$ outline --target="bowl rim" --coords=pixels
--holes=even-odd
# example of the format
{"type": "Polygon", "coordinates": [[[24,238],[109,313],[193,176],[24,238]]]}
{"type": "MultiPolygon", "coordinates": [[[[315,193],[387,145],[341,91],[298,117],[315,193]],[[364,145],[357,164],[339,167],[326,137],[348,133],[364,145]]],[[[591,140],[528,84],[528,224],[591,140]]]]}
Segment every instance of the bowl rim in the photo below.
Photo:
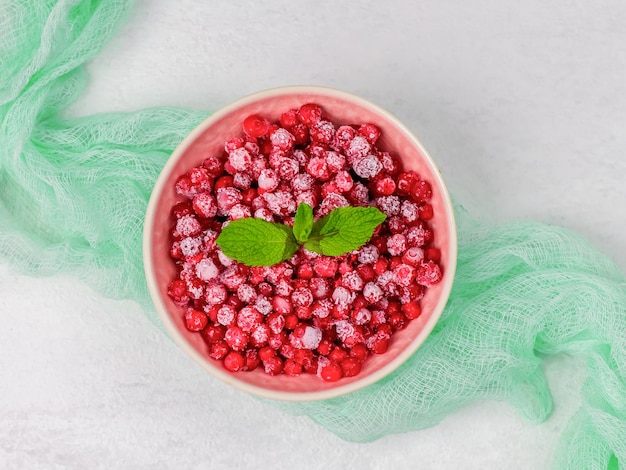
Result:
{"type": "Polygon", "coordinates": [[[341,396],[369,386],[389,375],[407,360],[426,340],[441,316],[450,296],[457,266],[458,247],[457,230],[453,204],[440,170],[429,153],[419,139],[396,117],[381,107],[365,99],[347,92],[333,88],[314,85],[298,85],[271,88],[246,95],[232,102],[210,115],[199,124],[182,140],[171,154],[160,172],[152,191],[146,210],[142,243],[144,267],[148,289],[158,315],[169,335],[192,359],[213,376],[238,389],[259,397],[275,400],[300,402],[324,400],[341,396]],[[151,253],[153,229],[157,202],[164,188],[167,179],[179,158],[188,148],[210,125],[236,109],[259,100],[287,94],[305,94],[307,93],[330,96],[357,103],[361,106],[372,110],[386,119],[402,132],[419,150],[433,170],[433,175],[442,191],[441,196],[447,209],[447,215],[449,230],[449,258],[443,280],[444,284],[430,317],[410,344],[391,361],[376,371],[353,382],[324,390],[308,392],[296,392],[266,389],[240,380],[233,374],[220,367],[209,363],[209,358],[199,354],[195,348],[191,346],[175,325],[166,306],[163,301],[158,287],[151,253]]]}

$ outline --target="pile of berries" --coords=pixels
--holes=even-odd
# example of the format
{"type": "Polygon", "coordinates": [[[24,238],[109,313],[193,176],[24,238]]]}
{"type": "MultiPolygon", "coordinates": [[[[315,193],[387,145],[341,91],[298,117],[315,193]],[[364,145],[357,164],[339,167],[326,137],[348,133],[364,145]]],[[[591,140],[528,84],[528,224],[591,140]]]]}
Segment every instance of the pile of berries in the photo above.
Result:
{"type": "Polygon", "coordinates": [[[260,366],[269,375],[317,374],[324,382],[357,375],[368,355],[386,353],[394,333],[421,314],[420,302],[426,288],[441,281],[440,251],[434,244],[430,221],[433,217],[431,184],[412,171],[403,171],[397,159],[375,146],[381,131],[370,122],[359,126],[339,125],[326,120],[320,106],[310,103],[283,113],[275,124],[255,114],[243,120],[243,135],[226,141],[223,155],[208,155],[204,162],[178,178],[175,191],[184,199],[172,207],[171,256],[177,266],[177,277],[168,285],[168,294],[183,312],[186,328],[203,336],[210,356],[232,372],[253,370],[260,366]],[[375,206],[388,216],[366,244],[355,251],[335,258],[300,249],[288,260],[269,267],[249,267],[226,257],[215,242],[226,222],[251,216],[292,226],[296,208],[302,201],[313,207],[316,220],[343,206],[375,206]]]}

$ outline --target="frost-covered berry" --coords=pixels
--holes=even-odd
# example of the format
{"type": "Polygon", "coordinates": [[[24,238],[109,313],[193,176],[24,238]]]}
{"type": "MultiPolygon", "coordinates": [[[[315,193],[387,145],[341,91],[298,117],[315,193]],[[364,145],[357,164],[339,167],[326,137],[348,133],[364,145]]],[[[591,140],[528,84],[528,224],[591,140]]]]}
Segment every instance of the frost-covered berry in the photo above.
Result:
{"type": "Polygon", "coordinates": [[[341,192],[347,192],[351,190],[354,185],[354,181],[352,177],[348,171],[343,170],[337,172],[333,181],[337,189],[341,192]]]}
{"type": "Polygon", "coordinates": [[[292,304],[297,307],[302,306],[309,307],[313,302],[313,295],[310,289],[305,287],[301,287],[294,290],[291,296],[292,304]]]}
{"type": "Polygon", "coordinates": [[[419,265],[424,258],[424,250],[418,247],[410,247],[405,252],[402,257],[403,262],[409,265],[414,266],[419,265]]]}
{"type": "Polygon", "coordinates": [[[421,264],[417,269],[416,276],[416,282],[424,286],[430,286],[437,283],[441,280],[442,276],[441,269],[438,264],[433,261],[429,261],[421,264]]]}
{"type": "Polygon", "coordinates": [[[374,304],[378,302],[382,299],[384,295],[382,290],[376,283],[372,282],[368,282],[363,289],[363,295],[369,303],[374,304]]]}
{"type": "Polygon", "coordinates": [[[329,170],[334,173],[338,172],[345,169],[347,164],[346,158],[341,154],[337,152],[333,151],[329,151],[325,153],[324,158],[326,161],[329,170]]]}
{"type": "Polygon", "coordinates": [[[295,348],[312,350],[317,348],[322,338],[322,332],[316,327],[303,324],[299,324],[294,330],[290,336],[290,344],[295,348]]]}
{"type": "Polygon", "coordinates": [[[370,154],[362,158],[359,158],[354,161],[353,166],[354,172],[360,177],[366,179],[371,179],[378,175],[382,169],[382,164],[375,155],[370,154]]]}
{"type": "Polygon", "coordinates": [[[313,186],[314,180],[312,176],[306,173],[302,173],[295,176],[291,182],[292,189],[295,191],[305,191],[310,190],[313,186]]]}
{"type": "Polygon", "coordinates": [[[198,262],[195,268],[195,272],[197,277],[202,280],[206,282],[213,280],[217,278],[219,274],[219,270],[211,258],[205,258],[198,262]]]}
{"type": "Polygon", "coordinates": [[[419,220],[419,206],[416,204],[406,200],[402,202],[400,213],[403,220],[408,224],[412,224],[418,220],[419,220]]]}
{"type": "Polygon", "coordinates": [[[334,277],[337,271],[338,267],[338,263],[335,258],[326,256],[321,256],[316,258],[313,265],[313,268],[316,274],[321,277],[330,278],[334,277]]]}
{"type": "Polygon", "coordinates": [[[207,192],[203,192],[196,195],[193,199],[193,209],[195,213],[201,217],[206,218],[210,218],[214,217],[217,213],[217,204],[213,195],[207,192]]]}
{"type": "Polygon", "coordinates": [[[372,315],[370,310],[364,307],[353,310],[351,314],[351,320],[354,324],[359,325],[364,325],[370,322],[372,315]]]}
{"type": "Polygon", "coordinates": [[[359,263],[368,264],[374,263],[378,260],[379,256],[378,250],[375,245],[367,244],[358,249],[358,258],[359,263]]]}
{"type": "Polygon", "coordinates": [[[356,135],[350,142],[348,147],[345,151],[348,161],[351,164],[358,159],[366,157],[371,152],[372,148],[370,144],[364,136],[356,135]]]}
{"type": "Polygon", "coordinates": [[[256,290],[252,285],[248,284],[241,284],[237,289],[237,295],[240,300],[244,303],[251,303],[256,300],[257,294],[256,290]]]}
{"type": "Polygon", "coordinates": [[[283,128],[279,128],[270,134],[270,140],[273,146],[283,151],[288,151],[294,148],[295,142],[295,138],[290,132],[283,128]]]}
{"type": "Polygon", "coordinates": [[[267,192],[272,191],[278,187],[279,181],[279,177],[274,169],[268,168],[261,171],[258,178],[258,183],[259,193],[267,192]]]}
{"type": "Polygon", "coordinates": [[[230,152],[228,158],[228,162],[235,170],[239,172],[244,171],[250,171],[252,164],[252,157],[248,151],[242,147],[241,148],[237,148],[230,152]]]}
{"type": "Polygon", "coordinates": [[[227,328],[224,339],[230,348],[235,351],[243,351],[246,347],[248,343],[249,339],[248,334],[243,331],[240,327],[236,326],[231,326],[227,328]]]}
{"type": "Polygon", "coordinates": [[[383,196],[379,197],[374,200],[376,207],[388,216],[392,216],[400,214],[401,203],[399,198],[394,195],[389,196],[383,196]]]}
{"type": "Polygon", "coordinates": [[[296,203],[291,192],[283,191],[277,191],[273,193],[264,193],[263,196],[267,204],[267,208],[276,215],[285,216],[296,211],[296,203]]]}
{"type": "Polygon", "coordinates": [[[407,247],[407,242],[405,236],[401,234],[395,234],[387,239],[387,250],[390,255],[395,256],[401,256],[405,251],[407,247]]]}
{"type": "Polygon", "coordinates": [[[332,299],[335,304],[344,307],[349,307],[353,301],[355,297],[355,293],[346,288],[341,286],[335,288],[332,294],[332,299]]]}
{"type": "Polygon", "coordinates": [[[255,306],[260,313],[264,315],[265,315],[269,314],[272,310],[272,305],[270,301],[264,296],[263,295],[259,295],[255,303],[255,306]]]}
{"type": "Polygon", "coordinates": [[[229,219],[232,220],[236,220],[249,217],[251,216],[251,211],[250,207],[242,204],[236,204],[228,211],[229,219]]]}
{"type": "Polygon", "coordinates": [[[320,217],[327,215],[334,210],[341,207],[346,207],[350,205],[347,199],[343,195],[332,193],[325,198],[319,206],[316,214],[320,217]]]}
{"type": "Polygon", "coordinates": [[[329,179],[331,175],[331,173],[328,167],[327,162],[324,158],[320,157],[312,157],[309,161],[306,167],[307,173],[316,179],[321,181],[325,181],[329,179]]]}
{"type": "Polygon", "coordinates": [[[223,304],[226,300],[227,296],[227,291],[225,287],[221,284],[217,283],[208,284],[205,288],[205,303],[209,306],[215,305],[219,305],[223,304]]]}
{"type": "Polygon", "coordinates": [[[415,225],[417,226],[410,227],[407,232],[406,237],[409,246],[416,247],[422,247],[430,241],[432,240],[432,232],[427,228],[423,225],[415,225]]]}
{"type": "Polygon", "coordinates": [[[272,213],[269,209],[265,208],[258,208],[254,213],[254,217],[260,219],[264,220],[268,222],[272,222],[274,221],[274,217],[272,213]]]}
{"type": "Polygon", "coordinates": [[[328,279],[320,277],[315,277],[310,280],[309,285],[312,294],[315,299],[324,299],[328,297],[330,293],[330,284],[328,279]]]}
{"type": "Polygon", "coordinates": [[[362,279],[359,275],[357,271],[351,271],[342,275],[341,280],[342,286],[347,288],[353,291],[362,291],[364,283],[362,279]]]}
{"type": "Polygon", "coordinates": [[[180,218],[176,221],[175,232],[180,237],[185,237],[196,236],[201,232],[202,228],[199,222],[194,215],[187,215],[180,218]]]}
{"type": "Polygon", "coordinates": [[[217,191],[217,195],[216,199],[218,208],[220,215],[227,215],[229,210],[235,205],[241,202],[242,198],[241,192],[237,189],[233,187],[228,187],[226,188],[221,188],[217,191]]]}
{"type": "Polygon", "coordinates": [[[222,325],[227,326],[231,325],[235,322],[237,313],[234,307],[228,305],[224,305],[217,311],[217,322],[222,325]]]}
{"type": "Polygon", "coordinates": [[[311,126],[309,131],[311,140],[317,142],[328,144],[334,141],[335,135],[335,127],[330,121],[321,120],[311,126]]]}
{"type": "Polygon", "coordinates": [[[252,183],[252,176],[245,172],[237,172],[233,177],[233,186],[239,189],[244,190],[250,188],[252,183]]]}
{"type": "Polygon", "coordinates": [[[405,264],[400,264],[393,269],[395,283],[400,286],[409,286],[415,279],[415,268],[409,265],[405,264]]]}

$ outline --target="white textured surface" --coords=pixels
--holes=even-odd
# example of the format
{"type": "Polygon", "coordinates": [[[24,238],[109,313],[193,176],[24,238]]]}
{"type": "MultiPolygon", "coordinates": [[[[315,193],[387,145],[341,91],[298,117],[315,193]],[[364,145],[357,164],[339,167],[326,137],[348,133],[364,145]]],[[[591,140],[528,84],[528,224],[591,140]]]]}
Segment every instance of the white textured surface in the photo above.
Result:
{"type": "MultiPolygon", "coordinates": [[[[213,110],[249,92],[285,84],[317,84],[337,87],[363,96],[389,109],[414,130],[437,160],[457,201],[496,219],[529,218],[562,225],[583,233],[626,270],[626,159],[626,85],[626,3],[620,0],[592,2],[440,1],[339,2],[148,0],[138,2],[127,24],[89,68],[93,81],[72,111],[79,116],[103,111],[129,111],[149,106],[168,105],[213,110]]],[[[287,416],[210,378],[146,320],[135,303],[104,300],[73,279],[61,278],[35,280],[13,274],[0,266],[0,468],[247,468],[548,469],[564,425],[579,403],[578,390],[584,378],[582,363],[564,358],[549,361],[546,367],[557,403],[553,416],[541,426],[525,422],[507,404],[481,403],[467,407],[430,430],[385,438],[370,444],[347,444],[305,418],[287,416]]]]}

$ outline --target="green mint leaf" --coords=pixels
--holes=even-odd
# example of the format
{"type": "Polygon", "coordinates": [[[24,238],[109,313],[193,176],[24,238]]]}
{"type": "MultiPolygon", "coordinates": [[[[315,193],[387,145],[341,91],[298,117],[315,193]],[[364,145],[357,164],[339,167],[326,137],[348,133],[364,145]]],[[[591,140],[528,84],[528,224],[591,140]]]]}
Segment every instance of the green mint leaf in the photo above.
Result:
{"type": "Polygon", "coordinates": [[[282,224],[272,223],[256,218],[245,218],[232,221],[223,229],[216,241],[218,245],[227,256],[248,266],[270,266],[290,258],[295,252],[299,246],[290,228],[282,224]]]}
{"type": "Polygon", "coordinates": [[[308,250],[329,256],[339,256],[359,248],[369,241],[376,227],[386,219],[386,215],[374,207],[342,207],[332,211],[331,213],[314,223],[312,231],[304,245],[308,250]]]}
{"type": "Polygon", "coordinates": [[[297,241],[300,243],[306,242],[311,232],[313,225],[313,208],[306,203],[300,203],[297,209],[294,220],[293,229],[293,233],[297,241]]]}

